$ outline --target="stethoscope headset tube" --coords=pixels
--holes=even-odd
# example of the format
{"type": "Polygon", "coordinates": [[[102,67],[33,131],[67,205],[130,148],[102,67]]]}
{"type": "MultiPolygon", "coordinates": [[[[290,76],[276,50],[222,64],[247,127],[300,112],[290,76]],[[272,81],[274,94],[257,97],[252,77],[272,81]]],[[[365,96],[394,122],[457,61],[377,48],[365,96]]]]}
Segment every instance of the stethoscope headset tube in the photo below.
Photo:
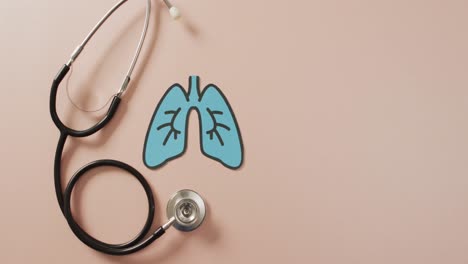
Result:
{"type": "MultiPolygon", "coordinates": [[[[78,170],[72,177],[64,191],[62,191],[61,174],[61,164],[64,147],[68,137],[85,137],[93,135],[109,123],[114,116],[121,102],[121,98],[128,86],[135,66],[142,48],[148,28],[151,8],[151,1],[147,0],[146,15],[143,31],[135,54],[123,83],[118,92],[113,98],[105,116],[93,126],[84,130],[75,130],[65,125],[60,119],[57,113],[56,106],[57,92],[61,82],[68,73],[73,63],[78,57],[88,42],[91,38],[108,18],[121,6],[129,0],[121,0],[103,17],[88,35],[82,43],[76,48],[67,64],[62,67],[52,83],[50,97],[50,113],[53,121],[59,130],[60,135],[56,150],[54,164],[54,174],[55,190],[57,199],[62,212],[74,234],[85,244],[96,250],[107,254],[116,255],[124,255],[133,253],[144,248],[163,235],[168,228],[176,221],[173,217],[165,224],[161,226],[151,233],[151,228],[154,218],[155,207],[153,194],[150,186],[143,176],[135,169],[129,165],[119,161],[107,159],[93,161],[78,170]],[[114,167],[125,171],[137,179],[144,189],[149,205],[147,218],[143,227],[136,237],[126,243],[118,244],[109,244],[101,241],[93,237],[81,228],[74,218],[72,212],[70,203],[74,187],[81,177],[90,171],[100,167],[114,167]]],[[[169,8],[174,10],[168,1],[164,1],[169,8]]]]}

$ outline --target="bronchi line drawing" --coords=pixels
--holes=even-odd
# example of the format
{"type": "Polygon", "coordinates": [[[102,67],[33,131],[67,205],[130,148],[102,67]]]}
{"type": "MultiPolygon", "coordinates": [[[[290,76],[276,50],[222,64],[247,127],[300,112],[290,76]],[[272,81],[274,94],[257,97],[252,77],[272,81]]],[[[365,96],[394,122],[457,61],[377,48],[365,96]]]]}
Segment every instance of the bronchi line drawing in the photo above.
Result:
{"type": "Polygon", "coordinates": [[[173,110],[164,112],[165,115],[169,115],[172,114],[173,116],[170,122],[163,124],[158,127],[157,126],[157,130],[161,130],[161,129],[166,127],[170,127],[170,130],[165,139],[163,142],[164,147],[167,143],[171,135],[174,134],[174,139],[177,140],[178,134],[181,134],[181,131],[180,131],[175,128],[174,129],[173,123],[179,113],[181,109],[181,108],[176,109],[178,110],[172,111],[173,110]]]}
{"type": "Polygon", "coordinates": [[[225,124],[217,122],[215,115],[223,115],[223,112],[221,111],[213,111],[209,108],[206,109],[212,119],[214,124],[212,129],[207,131],[206,133],[209,135],[211,140],[213,140],[213,135],[215,134],[217,137],[221,145],[224,146],[224,142],[218,130],[217,131],[217,127],[220,127],[225,129],[229,131],[231,130],[231,128],[225,124]]]}
{"type": "Polygon", "coordinates": [[[146,166],[150,168],[157,168],[182,155],[186,151],[187,141],[188,117],[192,110],[197,112],[200,125],[200,149],[204,155],[221,163],[231,169],[237,169],[242,166],[244,149],[238,124],[233,111],[227,99],[219,88],[213,84],[207,85],[200,93],[200,77],[190,75],[188,92],[179,84],[172,85],[166,92],[156,107],[147,132],[143,154],[143,159],[146,166]]]}

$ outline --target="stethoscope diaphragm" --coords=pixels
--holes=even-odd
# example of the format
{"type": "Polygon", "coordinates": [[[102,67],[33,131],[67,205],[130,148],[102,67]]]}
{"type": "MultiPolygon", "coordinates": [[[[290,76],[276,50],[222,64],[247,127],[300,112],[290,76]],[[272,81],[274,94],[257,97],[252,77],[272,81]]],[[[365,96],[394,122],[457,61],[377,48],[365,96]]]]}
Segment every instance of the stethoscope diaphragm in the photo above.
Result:
{"type": "Polygon", "coordinates": [[[166,211],[168,219],[174,219],[173,226],[177,229],[181,231],[187,232],[192,231],[196,229],[201,225],[204,220],[206,213],[206,208],[205,203],[201,196],[194,191],[185,189],[186,190],[181,190],[174,194],[172,198],[168,201],[166,211]]]}

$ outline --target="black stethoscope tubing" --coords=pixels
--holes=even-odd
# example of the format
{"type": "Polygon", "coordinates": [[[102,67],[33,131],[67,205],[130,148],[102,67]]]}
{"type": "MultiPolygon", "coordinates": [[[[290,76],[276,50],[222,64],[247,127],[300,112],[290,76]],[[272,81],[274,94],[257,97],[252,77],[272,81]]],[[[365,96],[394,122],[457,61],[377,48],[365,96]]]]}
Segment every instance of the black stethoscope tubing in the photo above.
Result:
{"type": "Polygon", "coordinates": [[[89,163],[80,169],[74,174],[64,190],[62,191],[61,171],[62,157],[65,144],[68,137],[85,137],[93,135],[109,123],[114,116],[117,110],[121,100],[118,94],[114,97],[106,114],[98,123],[86,130],[75,130],[68,127],[61,122],[56,110],[56,102],[57,92],[59,85],[70,69],[69,65],[64,65],[54,80],[51,88],[50,101],[50,112],[52,119],[60,132],[60,136],[57,145],[54,162],[54,180],[56,197],[62,212],[70,227],[74,234],[86,245],[98,251],[112,255],[125,255],[133,253],[146,247],[160,237],[165,233],[165,229],[161,226],[155,231],[151,233],[151,228],[154,218],[155,207],[153,194],[150,186],[143,176],[133,167],[125,163],[115,160],[107,159],[97,160],[89,163]],[[95,238],[82,229],[73,216],[71,209],[71,198],[74,188],[81,177],[91,170],[99,167],[113,167],[124,170],[137,179],[144,189],[149,205],[147,218],[143,227],[136,237],[126,243],[118,244],[111,244],[103,242],[95,238]]]}
{"type": "MultiPolygon", "coordinates": [[[[153,193],[149,184],[137,170],[128,164],[115,160],[106,159],[94,161],[77,170],[63,191],[61,177],[62,157],[65,144],[68,137],[73,137],[78,138],[91,136],[103,128],[111,121],[115,114],[121,101],[121,97],[129,84],[134,69],[142,48],[148,28],[151,6],[151,1],[147,0],[145,21],[142,33],[134,56],[121,87],[118,92],[113,98],[105,116],[93,126],[84,130],[75,130],[63,124],[58,115],[56,107],[57,93],[60,84],[64,78],[69,72],[72,65],[89,41],[109,17],[128,0],[119,0],[102,18],[91,31],[80,45],[76,48],[67,64],[64,65],[54,79],[51,87],[50,100],[50,114],[54,123],[60,131],[60,136],[57,145],[54,162],[54,180],[56,197],[61,210],[71,229],[76,236],[86,245],[98,251],[112,255],[125,255],[133,253],[146,247],[164,234],[166,229],[171,225],[171,221],[167,224],[158,228],[154,232],[150,232],[154,218],[155,206],[153,193]],[[143,187],[148,201],[148,215],[145,223],[142,229],[135,237],[126,243],[118,244],[111,244],[100,241],[89,234],[77,223],[73,216],[71,208],[71,198],[74,188],[81,177],[91,170],[95,169],[100,167],[112,167],[120,169],[127,172],[138,180],[143,187]]],[[[171,7],[170,3],[165,0],[166,6],[171,7]]]]}

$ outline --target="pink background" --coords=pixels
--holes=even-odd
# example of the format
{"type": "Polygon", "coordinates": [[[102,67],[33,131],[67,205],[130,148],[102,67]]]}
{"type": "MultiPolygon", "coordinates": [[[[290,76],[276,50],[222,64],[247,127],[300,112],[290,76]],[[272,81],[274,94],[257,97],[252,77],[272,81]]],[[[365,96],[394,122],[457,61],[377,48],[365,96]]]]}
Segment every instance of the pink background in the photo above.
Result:
{"type": "MultiPolygon", "coordinates": [[[[95,137],[67,142],[63,173],[67,179],[81,166],[94,159],[113,158],[132,164],[145,175],[156,195],[157,210],[156,225],[165,221],[165,203],[172,193],[183,188],[194,188],[207,200],[209,209],[206,221],[199,230],[187,234],[173,230],[142,252],[127,257],[110,257],[94,251],[82,244],[71,232],[57,205],[53,187],[53,157],[59,133],[50,119],[48,109],[50,84],[61,65],[98,20],[117,0],[43,1],[5,1],[0,8],[2,101],[0,105],[2,125],[1,153],[2,159],[0,241],[1,263],[360,263],[438,263],[468,263],[468,2],[463,0],[414,0],[248,1],[174,0],[186,18],[180,22],[171,20],[166,10],[154,2],[150,32],[134,80],[113,122],[95,137]],[[200,154],[196,113],[191,115],[188,150],[184,156],[155,171],[145,168],[141,159],[144,137],[155,106],[167,88],[177,81],[186,86],[190,74],[200,74],[202,84],[215,83],[224,91],[235,111],[245,142],[245,164],[239,171],[232,171],[200,154]]],[[[71,95],[84,107],[96,108],[119,88],[136,45],[143,19],[144,1],[129,1],[91,42],[77,63],[70,84],[71,95]]],[[[84,228],[97,237],[108,242],[122,242],[132,237],[143,225],[147,208],[143,191],[133,178],[113,170],[105,170],[81,182],[73,198],[74,211],[84,228]]],[[[96,120],[97,115],[82,114],[71,107],[62,86],[59,106],[61,117],[76,128],[85,128],[96,120]]]]}

